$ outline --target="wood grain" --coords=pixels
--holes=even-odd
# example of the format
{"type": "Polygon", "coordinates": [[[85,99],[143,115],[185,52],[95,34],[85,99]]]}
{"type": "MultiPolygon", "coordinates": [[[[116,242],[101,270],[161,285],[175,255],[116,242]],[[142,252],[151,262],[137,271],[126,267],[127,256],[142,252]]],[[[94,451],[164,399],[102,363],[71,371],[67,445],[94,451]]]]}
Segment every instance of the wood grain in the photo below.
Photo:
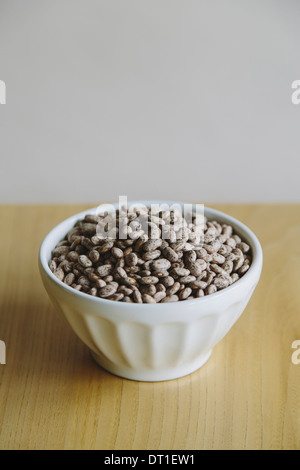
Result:
{"type": "Polygon", "coordinates": [[[6,365],[0,365],[0,449],[76,449],[135,450],[256,449],[300,449],[300,365],[291,363],[292,342],[300,338],[300,205],[211,205],[240,219],[253,229],[262,243],[264,252],[264,266],[261,280],[244,313],[226,337],[216,346],[208,363],[198,371],[182,379],[157,383],[141,383],[122,379],[111,375],[100,368],[91,360],[88,350],[56,313],[42,285],[37,267],[38,249],[43,238],[52,227],[65,218],[88,207],[84,206],[8,206],[0,208],[1,231],[0,308],[0,339],[5,341],[7,350],[6,365]]]}

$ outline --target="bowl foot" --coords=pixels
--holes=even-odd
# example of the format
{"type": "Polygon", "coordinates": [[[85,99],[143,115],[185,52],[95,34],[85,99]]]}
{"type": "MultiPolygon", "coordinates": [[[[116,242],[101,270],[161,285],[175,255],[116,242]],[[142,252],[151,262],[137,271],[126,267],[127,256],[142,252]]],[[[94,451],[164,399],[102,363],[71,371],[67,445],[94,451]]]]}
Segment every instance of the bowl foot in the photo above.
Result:
{"type": "Polygon", "coordinates": [[[144,369],[137,369],[125,367],[120,367],[108,361],[104,358],[91,351],[91,355],[97,364],[107,371],[117,376],[128,379],[138,381],[152,382],[161,381],[166,381],[176,379],[185,376],[194,372],[203,366],[207,362],[211,355],[212,349],[197,357],[193,362],[186,364],[160,370],[144,369]]]}

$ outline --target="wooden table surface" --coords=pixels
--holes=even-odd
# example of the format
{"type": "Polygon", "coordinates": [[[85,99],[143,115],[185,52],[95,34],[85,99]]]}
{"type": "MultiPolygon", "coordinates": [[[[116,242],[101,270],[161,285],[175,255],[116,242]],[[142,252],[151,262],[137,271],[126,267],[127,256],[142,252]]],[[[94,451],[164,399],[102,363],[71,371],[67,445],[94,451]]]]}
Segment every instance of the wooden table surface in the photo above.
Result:
{"type": "Polygon", "coordinates": [[[1,230],[0,259],[0,339],[6,343],[6,364],[0,365],[0,449],[9,449],[193,450],[198,449],[300,449],[300,365],[292,362],[292,343],[300,337],[300,205],[210,205],[232,215],[247,224],[259,236],[264,252],[264,265],[261,280],[243,314],[228,334],[214,349],[210,359],[201,369],[186,377],[166,382],[144,383],[121,379],[104,371],[93,362],[87,349],[58,315],[49,300],[40,279],[37,265],[38,251],[41,241],[50,229],[65,218],[91,206],[1,206],[0,211],[1,230]]]}

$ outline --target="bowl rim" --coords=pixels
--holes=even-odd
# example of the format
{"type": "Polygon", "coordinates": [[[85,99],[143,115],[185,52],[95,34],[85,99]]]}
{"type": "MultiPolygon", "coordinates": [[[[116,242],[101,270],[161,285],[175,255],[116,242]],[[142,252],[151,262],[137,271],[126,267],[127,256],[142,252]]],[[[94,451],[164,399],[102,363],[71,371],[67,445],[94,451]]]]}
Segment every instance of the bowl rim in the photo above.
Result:
{"type": "MultiPolygon", "coordinates": [[[[204,205],[204,211],[209,213],[209,218],[215,217],[215,220],[224,219],[229,224],[233,226],[237,234],[241,231],[247,235],[241,235],[251,246],[253,258],[249,269],[241,278],[231,285],[212,294],[202,297],[184,300],[184,305],[197,302],[205,303],[222,296],[228,295],[238,288],[244,283],[248,281],[252,274],[257,273],[259,278],[262,269],[263,259],[263,253],[261,245],[257,237],[251,229],[242,222],[226,213],[209,207],[204,205]]],[[[90,295],[90,294],[78,291],[59,280],[51,271],[48,264],[50,260],[47,260],[46,251],[49,250],[49,241],[54,234],[66,225],[73,225],[80,219],[86,215],[95,213],[99,206],[96,206],[75,214],[60,222],[47,233],[42,242],[39,251],[39,264],[45,273],[56,285],[70,293],[80,298],[95,302],[104,305],[109,305],[113,302],[121,308],[128,308],[128,303],[112,301],[107,299],[90,295]]],[[[194,204],[198,204],[188,202],[165,200],[128,200],[127,205],[142,204],[148,206],[152,204],[194,204]]],[[[154,308],[158,306],[169,306],[171,303],[162,303],[160,302],[156,304],[146,303],[130,303],[130,307],[135,308],[154,308]]],[[[117,208],[118,203],[113,202],[111,203],[103,203],[103,205],[108,204],[117,208]]]]}

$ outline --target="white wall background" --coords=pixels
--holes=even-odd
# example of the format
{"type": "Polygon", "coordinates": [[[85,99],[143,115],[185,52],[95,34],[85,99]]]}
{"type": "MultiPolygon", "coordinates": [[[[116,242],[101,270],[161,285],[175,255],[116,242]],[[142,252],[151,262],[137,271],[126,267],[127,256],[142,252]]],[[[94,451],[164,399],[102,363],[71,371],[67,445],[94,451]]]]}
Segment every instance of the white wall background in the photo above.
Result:
{"type": "Polygon", "coordinates": [[[291,83],[300,77],[300,1],[294,0],[0,0],[0,79],[5,81],[7,89],[6,105],[0,105],[0,203],[96,202],[117,200],[120,193],[131,199],[158,198],[219,202],[300,202],[299,176],[300,168],[300,107],[291,103],[291,83]]]}

